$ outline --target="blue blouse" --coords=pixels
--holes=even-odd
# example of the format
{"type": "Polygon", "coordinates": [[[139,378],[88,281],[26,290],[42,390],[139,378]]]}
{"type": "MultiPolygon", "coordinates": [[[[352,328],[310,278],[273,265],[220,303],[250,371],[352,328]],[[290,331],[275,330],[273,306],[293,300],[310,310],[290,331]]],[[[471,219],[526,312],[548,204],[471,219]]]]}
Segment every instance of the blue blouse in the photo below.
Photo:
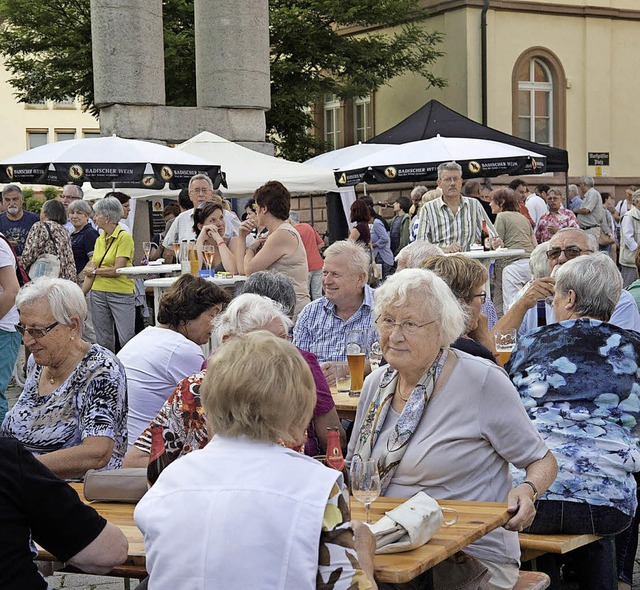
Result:
{"type": "Polygon", "coordinates": [[[522,337],[515,353],[506,367],[528,413],[545,442],[558,461],[558,477],[541,499],[579,502],[612,507],[632,516],[636,508],[636,483],[631,473],[640,469],[640,453],[638,447],[640,408],[640,335],[607,323],[582,318],[540,327],[522,337]]]}

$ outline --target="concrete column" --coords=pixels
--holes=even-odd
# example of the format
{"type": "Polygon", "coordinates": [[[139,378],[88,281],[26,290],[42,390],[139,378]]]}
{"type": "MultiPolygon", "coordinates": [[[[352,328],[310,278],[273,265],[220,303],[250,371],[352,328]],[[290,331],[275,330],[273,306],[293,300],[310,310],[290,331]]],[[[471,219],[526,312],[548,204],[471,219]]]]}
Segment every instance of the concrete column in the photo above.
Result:
{"type": "Polygon", "coordinates": [[[91,0],[91,18],[95,103],[98,108],[112,104],[165,105],[164,53],[162,19],[162,0],[147,0],[136,2],[129,0],[91,0]]]}
{"type": "Polygon", "coordinates": [[[199,107],[255,108],[263,111],[270,109],[269,27],[268,0],[194,0],[195,28],[197,103],[199,107]]]}

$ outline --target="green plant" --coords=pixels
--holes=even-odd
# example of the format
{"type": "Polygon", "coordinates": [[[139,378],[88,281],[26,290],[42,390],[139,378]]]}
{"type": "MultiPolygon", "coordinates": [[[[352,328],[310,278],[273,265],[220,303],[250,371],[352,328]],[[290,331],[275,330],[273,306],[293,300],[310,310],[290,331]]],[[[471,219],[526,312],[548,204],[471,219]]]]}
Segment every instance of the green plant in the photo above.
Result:
{"type": "MultiPolygon", "coordinates": [[[[42,207],[44,201],[40,198],[31,196],[24,199],[24,209],[31,212],[39,214],[42,207]]],[[[30,189],[26,189],[31,191],[32,194],[34,192],[30,189]]],[[[22,193],[26,192],[26,190],[22,193]]]]}

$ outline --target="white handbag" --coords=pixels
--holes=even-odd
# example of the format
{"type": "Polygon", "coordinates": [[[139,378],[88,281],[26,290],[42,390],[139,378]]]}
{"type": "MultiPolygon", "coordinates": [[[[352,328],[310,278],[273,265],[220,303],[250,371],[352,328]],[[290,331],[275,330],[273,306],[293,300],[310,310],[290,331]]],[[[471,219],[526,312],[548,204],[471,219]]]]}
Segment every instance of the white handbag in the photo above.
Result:
{"type": "Polygon", "coordinates": [[[394,553],[411,550],[421,546],[428,542],[443,525],[450,526],[457,522],[458,516],[455,510],[446,508],[442,509],[435,500],[424,492],[420,492],[399,506],[388,512],[376,523],[368,525],[376,539],[376,554],[394,553]],[[444,522],[443,509],[454,513],[454,519],[444,522]]]}

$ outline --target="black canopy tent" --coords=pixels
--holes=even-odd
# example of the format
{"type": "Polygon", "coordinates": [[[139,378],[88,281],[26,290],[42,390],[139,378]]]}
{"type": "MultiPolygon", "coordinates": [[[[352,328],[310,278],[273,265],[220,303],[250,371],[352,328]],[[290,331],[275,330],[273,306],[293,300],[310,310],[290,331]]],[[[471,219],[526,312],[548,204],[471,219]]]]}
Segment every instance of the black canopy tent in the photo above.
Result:
{"type": "Polygon", "coordinates": [[[367,143],[401,144],[413,141],[435,137],[439,134],[448,137],[461,137],[492,140],[512,145],[544,155],[547,159],[546,172],[567,172],[569,167],[568,152],[562,149],[546,146],[519,138],[483,125],[472,120],[447,107],[433,98],[417,111],[393,127],[371,139],[367,143]]]}

